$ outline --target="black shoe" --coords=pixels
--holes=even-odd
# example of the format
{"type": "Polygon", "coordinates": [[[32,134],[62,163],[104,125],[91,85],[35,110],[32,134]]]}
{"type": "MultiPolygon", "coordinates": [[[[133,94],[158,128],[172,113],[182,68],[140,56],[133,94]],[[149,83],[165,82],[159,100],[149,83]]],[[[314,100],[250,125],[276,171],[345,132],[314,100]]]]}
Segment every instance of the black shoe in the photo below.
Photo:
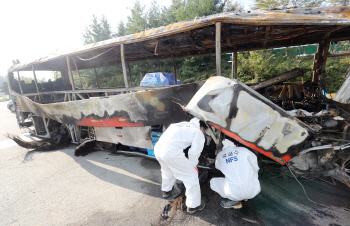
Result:
{"type": "Polygon", "coordinates": [[[174,189],[174,187],[169,191],[168,192],[162,191],[162,194],[163,198],[168,198],[170,194],[174,189]]]}
{"type": "Polygon", "coordinates": [[[220,203],[221,207],[228,209],[232,208],[237,209],[243,208],[242,207],[242,205],[240,201],[227,200],[225,201],[221,201],[220,203]]]}
{"type": "Polygon", "coordinates": [[[188,207],[187,209],[187,213],[189,214],[193,214],[197,211],[204,209],[205,205],[205,203],[202,203],[200,206],[193,208],[188,207]]]}

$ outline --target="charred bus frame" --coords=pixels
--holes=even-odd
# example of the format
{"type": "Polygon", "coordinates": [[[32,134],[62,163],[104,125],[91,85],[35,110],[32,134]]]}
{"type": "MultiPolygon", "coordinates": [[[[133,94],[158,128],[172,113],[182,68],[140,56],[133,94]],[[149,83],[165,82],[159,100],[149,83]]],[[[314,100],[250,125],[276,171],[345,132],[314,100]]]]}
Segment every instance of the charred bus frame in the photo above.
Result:
{"type": "MultiPolygon", "coordinates": [[[[101,141],[147,148],[152,148],[150,130],[153,125],[166,125],[189,118],[182,106],[186,106],[205,83],[201,82],[165,87],[136,87],[131,84],[129,63],[169,59],[173,59],[175,79],[177,82],[176,58],[210,55],[216,55],[216,75],[221,77],[221,54],[234,52],[234,61],[237,68],[237,52],[259,50],[318,43],[319,45],[314,61],[312,82],[314,83],[313,97],[323,98],[325,64],[328,56],[335,56],[328,53],[330,42],[350,40],[350,7],[344,6],[335,7],[303,8],[284,8],[280,10],[269,10],[253,12],[231,12],[218,14],[170,25],[83,46],[72,51],[53,55],[23,64],[15,64],[8,70],[8,82],[11,96],[17,107],[17,118],[20,126],[25,126],[28,118],[32,119],[35,129],[34,134],[49,137],[58,125],[65,125],[70,131],[73,143],[82,143],[82,132],[85,137],[101,141]],[[96,69],[106,64],[111,65],[122,65],[125,88],[111,89],[101,89],[96,69]],[[62,78],[62,86],[57,90],[44,92],[37,81],[35,72],[40,70],[60,71],[62,78]],[[86,89],[81,81],[82,89],[77,91],[74,81],[72,71],[78,72],[83,69],[94,69],[98,89],[86,89]],[[20,81],[20,71],[33,71],[34,81],[31,89],[20,81]],[[133,138],[136,130],[139,135],[137,139],[133,138]],[[114,132],[120,128],[126,128],[121,132],[114,132]],[[13,77],[17,72],[18,82],[13,77]],[[89,94],[98,95],[93,99],[89,94]],[[81,128],[87,129],[84,133],[81,128]]],[[[292,71],[248,89],[238,82],[234,83],[239,85],[262,101],[268,101],[254,93],[253,89],[263,91],[266,87],[285,82],[291,78],[302,75],[301,71],[292,71]]],[[[302,149],[307,149],[305,145],[296,151],[288,153],[288,157],[277,152],[272,158],[283,165],[302,149]]],[[[300,94],[294,84],[289,83],[284,86],[280,96],[289,88],[289,95],[300,94]]],[[[296,119],[292,119],[312,134],[317,131],[296,119]]],[[[212,134],[212,138],[219,144],[223,133],[212,134]]],[[[286,117],[289,118],[279,107],[268,105],[286,117]]],[[[258,151],[267,155],[267,150],[258,151]]],[[[216,129],[218,124],[211,123],[216,129]]]]}

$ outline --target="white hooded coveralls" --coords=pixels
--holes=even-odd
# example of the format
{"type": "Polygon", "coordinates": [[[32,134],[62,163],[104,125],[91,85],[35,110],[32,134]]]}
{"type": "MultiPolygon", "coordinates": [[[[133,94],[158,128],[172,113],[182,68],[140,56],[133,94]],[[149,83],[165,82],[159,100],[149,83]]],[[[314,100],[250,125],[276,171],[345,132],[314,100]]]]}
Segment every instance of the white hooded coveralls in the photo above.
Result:
{"type": "Polygon", "coordinates": [[[223,150],[218,153],[215,164],[216,168],[220,170],[225,176],[225,178],[214,178],[210,181],[210,185],[211,189],[218,193],[221,197],[236,201],[240,201],[246,199],[251,199],[255,197],[261,190],[260,185],[258,178],[258,174],[259,168],[257,162],[257,156],[247,149],[243,147],[237,147],[229,140],[225,139],[223,142],[223,150]]]}
{"type": "Polygon", "coordinates": [[[175,183],[176,179],[180,180],[183,182],[186,189],[186,203],[187,207],[194,208],[201,204],[201,195],[199,183],[198,174],[195,168],[198,163],[198,159],[203,149],[205,139],[204,135],[200,129],[199,118],[194,118],[189,122],[183,122],[170,125],[168,129],[164,132],[157,143],[154,148],[154,153],[161,166],[162,178],[162,191],[168,192],[172,189],[175,183]],[[185,157],[184,150],[191,145],[191,147],[188,152],[188,159],[185,157]]]}

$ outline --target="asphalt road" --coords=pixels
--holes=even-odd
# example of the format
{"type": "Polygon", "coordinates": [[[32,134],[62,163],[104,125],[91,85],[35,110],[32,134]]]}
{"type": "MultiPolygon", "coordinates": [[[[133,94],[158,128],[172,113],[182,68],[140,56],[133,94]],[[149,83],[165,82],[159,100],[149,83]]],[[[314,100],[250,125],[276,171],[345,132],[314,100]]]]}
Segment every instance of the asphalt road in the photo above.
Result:
{"type": "MultiPolygon", "coordinates": [[[[98,151],[83,157],[74,157],[74,144],[65,149],[46,152],[29,151],[18,146],[2,134],[19,134],[26,139],[30,138],[25,131],[18,129],[15,117],[6,107],[7,102],[0,102],[0,225],[111,225],[156,225],[158,218],[164,207],[169,202],[160,197],[160,167],[156,161],[138,157],[131,157],[98,151]]],[[[202,200],[207,203],[206,208],[192,216],[179,211],[170,225],[333,225],[350,225],[350,212],[331,206],[350,207],[350,189],[342,184],[333,185],[317,179],[309,180],[301,180],[310,198],[329,207],[315,205],[306,198],[300,186],[285,169],[281,171],[281,167],[263,166],[260,173],[260,179],[262,190],[260,194],[252,200],[243,203],[243,208],[238,210],[231,210],[222,209],[219,204],[221,197],[210,190],[208,181],[202,185],[202,200]]]]}

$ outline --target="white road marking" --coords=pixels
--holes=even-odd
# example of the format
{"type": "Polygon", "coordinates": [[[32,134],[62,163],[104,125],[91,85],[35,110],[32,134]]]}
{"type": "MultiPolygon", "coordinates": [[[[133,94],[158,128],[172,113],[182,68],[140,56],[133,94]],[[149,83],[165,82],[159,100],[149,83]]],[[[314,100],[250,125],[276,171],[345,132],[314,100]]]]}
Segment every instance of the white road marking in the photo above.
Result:
{"type": "Polygon", "coordinates": [[[17,145],[13,140],[9,139],[2,141],[0,141],[0,150],[3,149],[4,149],[17,145]]]}
{"type": "MultiPolygon", "coordinates": [[[[0,150],[3,149],[10,148],[8,147],[16,146],[17,144],[17,143],[10,139],[5,140],[1,141],[0,142],[0,150]]],[[[26,134],[21,134],[19,137],[25,141],[33,141],[38,140],[38,139],[31,136],[30,135],[29,133],[24,133],[26,134]]]]}
{"type": "Polygon", "coordinates": [[[123,169],[122,169],[109,165],[99,162],[91,160],[87,160],[90,162],[96,165],[107,169],[118,173],[123,174],[130,177],[146,182],[157,185],[161,185],[160,184],[147,179],[136,175],[129,172],[123,169]]]}

